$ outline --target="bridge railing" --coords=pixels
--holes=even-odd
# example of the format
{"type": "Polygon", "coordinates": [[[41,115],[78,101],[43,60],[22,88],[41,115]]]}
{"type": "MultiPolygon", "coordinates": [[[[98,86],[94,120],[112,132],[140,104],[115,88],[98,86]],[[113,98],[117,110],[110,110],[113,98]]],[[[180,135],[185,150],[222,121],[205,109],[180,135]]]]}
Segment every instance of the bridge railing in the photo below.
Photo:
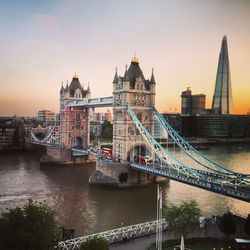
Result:
{"type": "Polygon", "coordinates": [[[110,97],[106,97],[96,98],[89,99],[88,103],[96,103],[109,102],[113,102],[113,98],[111,95],[110,97]]]}
{"type": "Polygon", "coordinates": [[[113,98],[111,95],[110,97],[92,98],[93,99],[79,100],[75,100],[67,104],[68,107],[93,107],[104,106],[111,107],[113,104],[113,98]]]}
{"type": "Polygon", "coordinates": [[[160,219],[162,220],[156,220],[138,224],[128,226],[102,232],[85,236],[68,240],[59,242],[58,247],[61,250],[73,250],[80,249],[81,244],[86,241],[92,238],[97,237],[101,237],[105,239],[111,244],[123,241],[137,238],[149,235],[156,233],[156,229],[160,227],[164,232],[167,228],[167,223],[165,219],[160,219]]]}
{"type": "Polygon", "coordinates": [[[226,183],[221,182],[220,184],[211,182],[209,182],[206,180],[198,179],[191,176],[186,176],[177,172],[172,169],[170,169],[162,168],[156,165],[155,166],[144,164],[131,162],[130,165],[133,168],[137,170],[143,171],[147,173],[153,174],[158,176],[162,176],[168,178],[194,186],[214,192],[245,201],[250,202],[250,189],[247,187],[238,187],[234,185],[229,185],[226,183]]]}

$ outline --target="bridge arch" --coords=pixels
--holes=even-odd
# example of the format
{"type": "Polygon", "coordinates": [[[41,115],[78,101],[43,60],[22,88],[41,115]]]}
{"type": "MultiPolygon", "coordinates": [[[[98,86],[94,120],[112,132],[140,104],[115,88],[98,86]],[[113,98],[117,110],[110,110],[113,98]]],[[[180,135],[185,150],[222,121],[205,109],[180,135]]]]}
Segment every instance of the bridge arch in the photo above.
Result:
{"type": "Polygon", "coordinates": [[[139,142],[132,144],[129,148],[127,152],[127,157],[128,161],[133,161],[138,162],[140,157],[143,157],[148,156],[152,157],[151,150],[145,143],[137,143],[139,142]]]}
{"type": "Polygon", "coordinates": [[[71,138],[71,146],[74,148],[78,148],[82,149],[83,147],[83,138],[79,136],[71,138]]]}

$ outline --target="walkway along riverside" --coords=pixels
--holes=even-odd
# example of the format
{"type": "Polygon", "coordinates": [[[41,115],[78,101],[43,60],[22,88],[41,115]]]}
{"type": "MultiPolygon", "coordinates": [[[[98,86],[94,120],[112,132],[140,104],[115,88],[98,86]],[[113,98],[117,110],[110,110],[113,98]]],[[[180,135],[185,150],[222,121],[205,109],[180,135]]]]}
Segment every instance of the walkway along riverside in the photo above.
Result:
{"type": "Polygon", "coordinates": [[[167,229],[167,223],[165,219],[160,219],[162,220],[156,220],[138,224],[128,226],[102,232],[85,236],[80,237],[64,241],[59,242],[58,247],[61,250],[75,250],[80,249],[81,244],[86,241],[92,238],[97,237],[101,237],[105,239],[111,244],[117,243],[142,237],[148,236],[156,233],[157,227],[161,226],[163,232],[167,229]]]}

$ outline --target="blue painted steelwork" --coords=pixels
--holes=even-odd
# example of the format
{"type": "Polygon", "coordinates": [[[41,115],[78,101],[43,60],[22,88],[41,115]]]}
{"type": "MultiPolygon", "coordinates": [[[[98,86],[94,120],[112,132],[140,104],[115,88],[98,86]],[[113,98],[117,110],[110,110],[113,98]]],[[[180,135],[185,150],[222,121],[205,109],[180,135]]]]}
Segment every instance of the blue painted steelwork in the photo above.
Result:
{"type": "Polygon", "coordinates": [[[201,173],[200,173],[195,169],[190,168],[175,157],[169,152],[160,145],[148,131],[139,120],[136,115],[129,106],[127,103],[127,109],[137,128],[147,143],[147,144],[155,153],[159,158],[161,160],[165,163],[166,163],[169,168],[172,168],[184,174],[191,175],[193,175],[197,178],[206,178],[206,176],[201,173]]]}
{"type": "Polygon", "coordinates": [[[88,152],[84,150],[72,149],[71,148],[71,153],[73,157],[85,156],[89,154],[88,152]]]}
{"type": "Polygon", "coordinates": [[[231,170],[230,170],[206,157],[206,156],[202,154],[192,146],[174,130],[171,126],[156,109],[154,106],[153,109],[155,112],[157,117],[165,130],[171,137],[174,141],[180,148],[182,151],[195,161],[206,168],[210,170],[215,171],[222,174],[227,175],[235,176],[235,178],[246,178],[250,177],[250,174],[237,173],[231,170]]]}
{"type": "MultiPolygon", "coordinates": [[[[192,168],[188,166],[179,160],[175,157],[169,152],[160,145],[148,131],[139,120],[127,103],[127,110],[135,124],[141,135],[142,135],[148,146],[159,158],[161,162],[161,165],[155,163],[146,165],[141,164],[132,162],[130,166],[138,170],[153,174],[162,176],[178,181],[214,192],[222,194],[246,201],[250,202],[250,184],[248,180],[248,175],[243,175],[240,173],[227,174],[229,173],[227,171],[223,172],[216,169],[209,168],[200,163],[197,159],[197,161],[201,166],[205,167],[205,170],[200,170],[192,168]]],[[[188,153],[187,155],[193,159],[188,153]]],[[[176,145],[180,146],[179,144],[176,145]]]]}
{"type": "Polygon", "coordinates": [[[84,156],[91,155],[97,158],[97,159],[101,157],[101,153],[98,151],[91,150],[89,149],[85,150],[72,148],[71,150],[72,154],[72,156],[84,156]]]}
{"type": "Polygon", "coordinates": [[[235,198],[239,200],[250,202],[250,188],[246,186],[247,187],[238,187],[232,184],[230,185],[221,181],[221,183],[216,183],[209,179],[212,175],[208,174],[206,179],[198,179],[194,177],[185,175],[181,173],[170,168],[165,168],[169,166],[164,166],[164,167],[158,164],[142,164],[130,162],[130,166],[134,169],[151,174],[164,177],[193,186],[197,187],[213,192],[227,196],[235,198]]]}

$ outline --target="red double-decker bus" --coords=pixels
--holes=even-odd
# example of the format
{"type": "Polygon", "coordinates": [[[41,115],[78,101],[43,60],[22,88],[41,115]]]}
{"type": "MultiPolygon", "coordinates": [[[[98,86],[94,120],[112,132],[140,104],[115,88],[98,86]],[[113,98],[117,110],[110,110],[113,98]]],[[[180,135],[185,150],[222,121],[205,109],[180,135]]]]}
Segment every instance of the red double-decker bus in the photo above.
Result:
{"type": "Polygon", "coordinates": [[[101,148],[101,151],[102,153],[108,155],[106,156],[112,157],[112,149],[110,148],[101,148]]]}

